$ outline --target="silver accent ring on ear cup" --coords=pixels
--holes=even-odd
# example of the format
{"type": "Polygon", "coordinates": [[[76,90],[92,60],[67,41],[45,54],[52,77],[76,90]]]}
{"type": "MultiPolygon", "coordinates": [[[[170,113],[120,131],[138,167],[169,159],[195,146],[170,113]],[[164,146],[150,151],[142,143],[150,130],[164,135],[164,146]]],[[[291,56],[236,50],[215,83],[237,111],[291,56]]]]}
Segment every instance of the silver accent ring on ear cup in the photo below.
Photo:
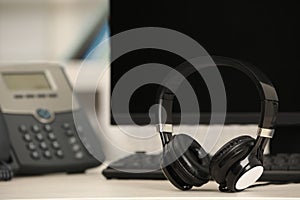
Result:
{"type": "Polygon", "coordinates": [[[261,137],[272,138],[274,134],[274,129],[259,128],[257,134],[260,138],[261,137]]]}
{"type": "Polygon", "coordinates": [[[243,174],[237,181],[235,185],[235,188],[238,190],[243,190],[247,188],[251,185],[255,183],[259,178],[262,175],[263,171],[263,167],[261,166],[257,166],[252,168],[243,174]]]}

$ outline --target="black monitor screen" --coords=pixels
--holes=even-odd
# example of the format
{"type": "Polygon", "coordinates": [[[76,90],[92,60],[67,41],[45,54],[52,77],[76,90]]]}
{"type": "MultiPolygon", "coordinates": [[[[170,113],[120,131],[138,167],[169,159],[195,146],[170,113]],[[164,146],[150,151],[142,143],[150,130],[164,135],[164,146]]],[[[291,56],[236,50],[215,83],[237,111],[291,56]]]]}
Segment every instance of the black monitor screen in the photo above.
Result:
{"type": "MultiPolygon", "coordinates": [[[[134,28],[143,27],[162,27],[172,29],[188,35],[202,45],[210,55],[226,56],[249,62],[255,65],[269,77],[277,90],[280,101],[278,124],[291,124],[300,123],[300,93],[298,88],[300,84],[299,71],[300,67],[299,56],[299,30],[300,18],[297,3],[277,0],[273,1],[226,1],[222,0],[214,1],[190,0],[186,1],[174,0],[132,0],[128,1],[110,0],[110,31],[112,35],[134,28]]],[[[259,96],[253,83],[244,75],[237,71],[226,69],[220,69],[227,95],[227,123],[257,123],[260,109],[259,96]]],[[[147,63],[162,63],[172,67],[177,66],[184,62],[182,58],[169,52],[155,49],[143,49],[130,52],[121,56],[111,64],[111,91],[122,76],[129,70],[139,65],[147,63]]],[[[129,105],[131,116],[136,123],[145,124],[149,122],[149,109],[156,101],[157,85],[146,85],[139,88],[132,96],[129,105]]],[[[208,123],[210,108],[209,94],[201,78],[193,75],[189,79],[198,97],[203,118],[200,122],[208,123]]],[[[180,108],[176,101],[174,107],[174,121],[179,122],[180,108]]],[[[111,42],[111,54],[114,55],[114,49],[120,45],[111,42]]],[[[122,116],[122,110],[114,114],[122,116]]],[[[115,123],[112,115],[111,122],[115,123]]],[[[126,117],[123,121],[126,125],[126,117]]]]}

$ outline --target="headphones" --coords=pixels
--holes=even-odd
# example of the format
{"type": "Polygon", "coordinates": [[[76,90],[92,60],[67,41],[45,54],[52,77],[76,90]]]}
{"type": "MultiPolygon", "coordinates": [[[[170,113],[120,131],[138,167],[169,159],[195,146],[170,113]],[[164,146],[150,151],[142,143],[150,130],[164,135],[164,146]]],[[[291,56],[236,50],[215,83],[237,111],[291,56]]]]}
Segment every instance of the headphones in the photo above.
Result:
{"type": "MultiPolygon", "coordinates": [[[[241,71],[247,75],[255,84],[258,90],[261,101],[261,110],[256,139],[245,135],[235,138],[225,144],[210,158],[209,156],[197,141],[185,134],[181,134],[173,135],[172,114],[174,94],[169,89],[163,89],[159,98],[158,123],[158,128],[163,146],[163,154],[161,162],[161,167],[164,174],[169,181],[176,187],[182,190],[188,190],[195,186],[200,186],[208,182],[210,178],[214,179],[219,185],[219,191],[233,192],[242,191],[257,181],[263,172],[263,151],[269,139],[273,137],[278,108],[278,99],[276,91],[269,79],[260,71],[252,65],[244,63],[238,60],[224,57],[212,57],[215,63],[219,67],[230,67],[241,71]],[[162,107],[166,112],[166,121],[162,123],[162,107]]],[[[197,71],[193,66],[188,72],[187,76],[197,71]]]]}

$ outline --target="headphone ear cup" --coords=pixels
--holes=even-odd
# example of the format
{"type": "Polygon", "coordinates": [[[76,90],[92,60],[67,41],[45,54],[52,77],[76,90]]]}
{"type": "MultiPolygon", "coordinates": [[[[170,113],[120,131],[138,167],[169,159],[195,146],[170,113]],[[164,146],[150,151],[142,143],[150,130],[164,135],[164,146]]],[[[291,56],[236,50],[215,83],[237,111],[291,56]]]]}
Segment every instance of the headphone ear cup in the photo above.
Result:
{"type": "Polygon", "coordinates": [[[221,185],[226,185],[226,177],[227,173],[234,164],[242,159],[246,156],[247,156],[253,147],[255,143],[255,139],[249,136],[242,136],[235,138],[228,142],[219,149],[212,158],[211,160],[210,167],[210,173],[212,177],[215,181],[221,185]]]}
{"type": "Polygon", "coordinates": [[[193,186],[200,186],[208,182],[209,178],[209,166],[210,160],[208,155],[198,142],[197,142],[189,136],[182,134],[174,136],[171,140],[166,146],[164,150],[164,155],[162,164],[166,177],[178,188],[182,190],[186,190],[191,188],[193,186]]]}
{"type": "MultiPolygon", "coordinates": [[[[177,162],[176,160],[174,161],[172,157],[172,155],[170,155],[170,151],[168,150],[164,150],[163,156],[161,164],[161,168],[166,178],[176,187],[181,190],[188,190],[192,188],[194,186],[184,181],[178,174],[179,169],[176,163],[177,162]]],[[[165,148],[168,146],[166,145],[167,146],[163,148],[165,148]]]]}

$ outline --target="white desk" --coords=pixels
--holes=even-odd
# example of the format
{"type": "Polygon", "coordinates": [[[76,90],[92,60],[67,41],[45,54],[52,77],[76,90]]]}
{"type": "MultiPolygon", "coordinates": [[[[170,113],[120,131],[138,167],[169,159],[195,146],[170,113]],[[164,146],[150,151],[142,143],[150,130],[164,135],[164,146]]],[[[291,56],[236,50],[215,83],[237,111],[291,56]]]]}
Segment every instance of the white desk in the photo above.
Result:
{"type": "Polygon", "coordinates": [[[99,168],[86,174],[74,174],[76,175],[59,174],[31,177],[17,177],[9,182],[0,182],[0,199],[148,199],[146,200],[155,199],[248,199],[300,199],[300,184],[272,185],[250,188],[242,192],[236,193],[222,193],[218,191],[217,183],[211,182],[199,188],[196,188],[190,191],[180,191],[176,189],[167,181],[137,180],[107,180],[100,174],[100,168],[99,168]]]}

